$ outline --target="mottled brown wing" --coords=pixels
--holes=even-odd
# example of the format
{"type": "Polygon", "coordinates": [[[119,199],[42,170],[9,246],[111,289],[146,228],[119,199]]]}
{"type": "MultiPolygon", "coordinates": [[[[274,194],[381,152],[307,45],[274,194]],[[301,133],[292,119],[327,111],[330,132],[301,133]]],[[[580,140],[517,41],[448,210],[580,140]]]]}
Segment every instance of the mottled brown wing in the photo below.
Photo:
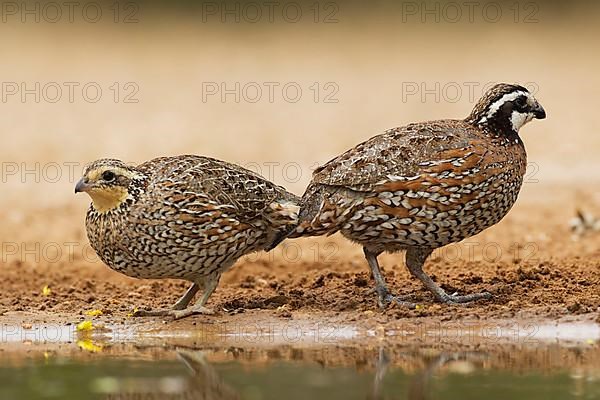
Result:
{"type": "Polygon", "coordinates": [[[420,174],[423,169],[423,162],[440,160],[448,156],[448,151],[468,148],[470,139],[469,130],[473,128],[460,121],[448,120],[425,123],[412,124],[387,131],[360,144],[332,160],[314,171],[313,178],[313,183],[334,186],[344,186],[358,191],[367,190],[372,185],[391,180],[395,177],[412,177],[420,174]]]}
{"type": "Polygon", "coordinates": [[[177,193],[185,197],[185,202],[189,204],[196,202],[208,202],[228,209],[228,213],[236,216],[240,221],[249,223],[254,219],[260,216],[274,200],[293,198],[285,189],[269,181],[257,174],[240,166],[207,157],[189,155],[185,156],[159,158],[140,165],[139,168],[155,171],[153,175],[151,192],[168,194],[177,193]]]}

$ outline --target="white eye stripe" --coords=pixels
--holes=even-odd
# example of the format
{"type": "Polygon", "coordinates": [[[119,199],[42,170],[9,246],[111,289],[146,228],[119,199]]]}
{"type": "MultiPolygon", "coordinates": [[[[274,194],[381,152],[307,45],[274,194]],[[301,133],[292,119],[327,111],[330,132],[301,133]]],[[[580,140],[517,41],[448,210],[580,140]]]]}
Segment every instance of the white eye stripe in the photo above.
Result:
{"type": "Polygon", "coordinates": [[[527,97],[529,103],[531,96],[527,92],[521,91],[515,91],[505,95],[498,100],[493,103],[489,108],[487,114],[480,119],[477,123],[483,123],[487,121],[493,117],[495,113],[499,110],[501,106],[507,102],[513,101],[518,97],[523,95],[527,97]]]}

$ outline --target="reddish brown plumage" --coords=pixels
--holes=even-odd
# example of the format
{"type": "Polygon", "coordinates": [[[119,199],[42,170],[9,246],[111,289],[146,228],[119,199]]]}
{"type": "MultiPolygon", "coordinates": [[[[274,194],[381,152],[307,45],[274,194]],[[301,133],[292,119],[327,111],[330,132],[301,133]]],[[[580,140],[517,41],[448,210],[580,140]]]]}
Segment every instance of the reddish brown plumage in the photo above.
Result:
{"type": "MultiPolygon", "coordinates": [[[[299,226],[291,237],[339,233],[362,245],[371,265],[380,252],[407,250],[407,263],[413,274],[421,279],[419,271],[426,257],[436,248],[465,239],[495,224],[503,218],[515,202],[521,186],[526,167],[526,151],[517,133],[520,126],[531,119],[545,117],[544,108],[521,86],[501,84],[494,87],[478,103],[469,117],[464,120],[443,120],[413,124],[389,130],[362,143],[330,161],[315,171],[312,180],[303,197],[299,226]]],[[[434,288],[426,283],[440,301],[452,300],[438,287],[434,288]]],[[[382,297],[389,296],[386,289],[377,288],[382,297]]],[[[454,297],[456,301],[473,299],[454,297]]]]}

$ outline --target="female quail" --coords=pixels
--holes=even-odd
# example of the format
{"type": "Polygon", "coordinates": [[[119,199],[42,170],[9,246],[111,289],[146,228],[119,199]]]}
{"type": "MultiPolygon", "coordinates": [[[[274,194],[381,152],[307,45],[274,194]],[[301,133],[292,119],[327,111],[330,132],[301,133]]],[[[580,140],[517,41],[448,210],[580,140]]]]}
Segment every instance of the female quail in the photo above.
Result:
{"type": "Polygon", "coordinates": [[[383,251],[394,252],[406,249],[406,264],[411,274],[422,282],[441,303],[463,303],[491,297],[488,292],[460,296],[447,294],[422,269],[424,262],[434,249],[468,238],[497,223],[505,216],[517,198],[526,168],[526,152],[518,133],[519,129],[534,118],[545,119],[545,111],[527,89],[518,85],[498,84],[489,90],[478,102],[469,116],[463,120],[442,120],[413,124],[389,130],[360,144],[317,169],[302,199],[299,226],[289,237],[329,234],[339,231],[346,237],[362,245],[376,283],[376,288],[381,308],[392,301],[411,307],[415,304],[401,301],[389,293],[379,268],[377,258],[383,251]]]}
{"type": "Polygon", "coordinates": [[[256,174],[236,165],[210,158],[192,155],[156,158],[137,166],[131,166],[114,159],[101,159],[87,166],[81,179],[75,187],[75,192],[87,192],[92,200],[86,219],[87,234],[91,245],[104,263],[113,269],[126,275],[139,278],[171,278],[188,280],[194,283],[172,309],[137,313],[141,315],[170,315],[178,319],[196,313],[211,313],[205,304],[217,285],[221,274],[243,255],[270,247],[276,237],[297,224],[299,198],[256,174]],[[204,294],[194,306],[186,308],[201,286],[204,294]]]}

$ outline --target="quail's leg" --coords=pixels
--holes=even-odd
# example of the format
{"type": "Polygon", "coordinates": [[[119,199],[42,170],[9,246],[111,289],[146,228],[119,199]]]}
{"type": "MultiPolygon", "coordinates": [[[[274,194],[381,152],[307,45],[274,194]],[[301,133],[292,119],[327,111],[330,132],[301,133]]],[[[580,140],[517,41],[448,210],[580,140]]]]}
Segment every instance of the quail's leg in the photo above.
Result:
{"type": "Polygon", "coordinates": [[[214,314],[214,310],[204,307],[209,298],[217,287],[219,281],[220,275],[205,278],[204,285],[204,291],[200,299],[193,306],[180,310],[173,310],[168,314],[175,319],[180,319],[196,314],[201,314],[210,315],[214,314]]]}
{"type": "Polygon", "coordinates": [[[489,292],[476,293],[462,296],[456,295],[449,295],[440,287],[424,272],[422,268],[427,257],[432,253],[433,249],[412,247],[407,250],[406,255],[406,264],[411,274],[422,282],[425,287],[432,292],[435,298],[439,301],[445,303],[467,303],[478,300],[484,299],[488,299],[492,297],[489,292]]]}
{"type": "Polygon", "coordinates": [[[194,283],[178,301],[176,302],[172,308],[175,310],[180,310],[185,309],[193,298],[200,288],[198,284],[194,283]]]}
{"type": "Polygon", "coordinates": [[[198,284],[194,283],[177,302],[173,305],[171,309],[164,309],[147,311],[145,310],[139,310],[135,312],[134,316],[164,316],[169,315],[174,310],[181,310],[185,309],[193,298],[200,288],[198,284]]]}
{"type": "Polygon", "coordinates": [[[404,301],[397,297],[391,294],[387,288],[385,281],[382,275],[378,264],[377,257],[380,253],[371,252],[365,246],[363,249],[364,253],[372,272],[372,274],[376,284],[375,289],[378,295],[378,303],[380,308],[384,308],[392,301],[402,306],[405,306],[411,308],[416,308],[416,304],[404,301]]]}

